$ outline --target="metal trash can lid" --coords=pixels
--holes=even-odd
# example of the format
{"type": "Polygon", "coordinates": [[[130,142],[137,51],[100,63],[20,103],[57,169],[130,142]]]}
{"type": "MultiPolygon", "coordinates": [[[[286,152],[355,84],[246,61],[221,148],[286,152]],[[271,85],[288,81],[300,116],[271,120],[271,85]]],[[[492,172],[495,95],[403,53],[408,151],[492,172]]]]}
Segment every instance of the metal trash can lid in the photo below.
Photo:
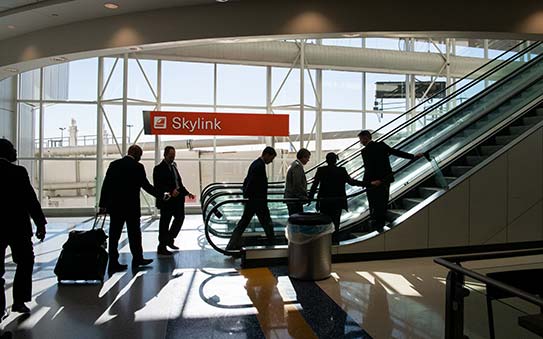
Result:
{"type": "Polygon", "coordinates": [[[324,214],[320,213],[303,212],[301,213],[294,214],[288,218],[288,224],[299,225],[309,225],[313,226],[320,225],[326,225],[331,223],[332,221],[330,217],[324,214]]]}

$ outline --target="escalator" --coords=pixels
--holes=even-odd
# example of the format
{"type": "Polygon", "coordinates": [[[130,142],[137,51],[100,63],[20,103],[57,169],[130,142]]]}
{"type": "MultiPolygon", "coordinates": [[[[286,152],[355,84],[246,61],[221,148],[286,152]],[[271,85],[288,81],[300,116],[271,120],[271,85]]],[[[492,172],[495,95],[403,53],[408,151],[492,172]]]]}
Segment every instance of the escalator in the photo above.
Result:
{"type": "MultiPolygon", "coordinates": [[[[452,94],[420,113],[414,109],[375,133],[381,136],[377,139],[409,153],[427,152],[432,162],[422,159],[412,162],[401,159],[392,159],[391,164],[397,180],[391,185],[391,204],[388,217],[391,223],[384,231],[393,226],[433,195],[447,190],[449,184],[462,179],[463,175],[502,147],[513,141],[517,136],[540,122],[543,116],[538,108],[543,90],[543,82],[540,75],[543,70],[543,46],[538,43],[527,46],[518,44],[519,52],[509,51],[467,76],[479,75],[473,80],[462,79],[445,90],[452,94]]],[[[240,217],[243,209],[240,184],[212,184],[202,192],[202,208],[204,217],[206,236],[213,247],[222,253],[229,254],[224,248],[232,231],[240,217]]],[[[378,232],[367,231],[368,205],[364,189],[348,187],[349,212],[343,212],[339,238],[346,244],[378,236],[378,232]]],[[[283,249],[286,242],[284,237],[279,237],[275,246],[257,247],[266,244],[263,230],[255,218],[244,233],[244,247],[265,256],[274,256],[283,249]]],[[[274,230],[278,236],[283,234],[288,215],[283,194],[283,183],[270,183],[268,203],[274,223],[274,230]]],[[[362,178],[363,170],[360,154],[361,146],[356,143],[340,153],[342,164],[354,178],[362,178]]],[[[307,172],[308,179],[313,176],[316,167],[307,172]]],[[[314,201],[307,209],[314,210],[314,201]]]]}

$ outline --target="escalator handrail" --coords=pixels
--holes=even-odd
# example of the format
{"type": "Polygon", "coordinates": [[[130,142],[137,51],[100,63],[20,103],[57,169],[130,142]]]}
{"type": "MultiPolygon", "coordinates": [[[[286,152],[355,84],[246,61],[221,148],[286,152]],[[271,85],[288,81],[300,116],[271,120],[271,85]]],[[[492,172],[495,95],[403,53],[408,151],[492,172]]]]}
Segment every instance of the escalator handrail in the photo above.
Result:
{"type": "MultiPolygon", "coordinates": [[[[454,108],[448,113],[441,116],[433,122],[431,128],[435,128],[444,121],[452,116],[457,112],[462,110],[473,103],[494,90],[502,84],[508,81],[531,66],[542,58],[543,54],[542,54],[527,62],[496,82],[493,86],[489,86],[469,99],[454,108]]],[[[392,134],[396,133],[398,129],[403,129],[405,125],[411,124],[413,119],[414,120],[420,119],[424,115],[422,111],[420,114],[382,136],[377,139],[377,141],[388,138],[392,134]]],[[[410,135],[404,139],[398,144],[398,148],[400,148],[414,139],[418,138],[421,133],[427,133],[427,128],[425,127],[410,135]]],[[[355,157],[360,156],[357,150],[347,158],[342,160],[345,162],[351,161],[355,157]]],[[[209,204],[210,200],[202,199],[202,211],[206,210],[209,204]]],[[[473,86],[479,82],[474,80],[463,88],[462,92],[473,86]]],[[[242,188],[237,184],[232,184],[231,188],[242,188]]],[[[212,195],[209,199],[216,197],[225,195],[223,194],[216,195],[212,195]]],[[[359,170],[364,166],[362,166],[350,172],[353,173],[359,170]]],[[[444,101],[440,101],[439,105],[443,105],[444,101]]],[[[540,44],[533,44],[534,48],[540,44]]],[[[451,95],[448,100],[452,99],[453,95],[451,95]]],[[[518,58],[517,54],[514,58],[518,58]]],[[[311,179],[307,182],[310,183],[311,179]]]]}
{"type": "MultiPolygon", "coordinates": [[[[247,202],[249,199],[232,199],[228,200],[225,200],[214,206],[206,218],[205,224],[206,238],[207,236],[210,243],[213,241],[209,238],[208,233],[209,221],[213,213],[220,207],[228,203],[247,202]]],[[[306,203],[325,199],[320,198],[314,199],[304,199],[304,200],[293,198],[285,198],[281,199],[254,199],[269,202],[280,202],[284,203],[291,202],[302,202],[306,203]]],[[[393,172],[395,174],[402,171],[419,159],[416,159],[412,159],[403,164],[400,168],[393,172]]],[[[430,152],[448,140],[444,138],[440,142],[435,144],[424,153],[428,156],[426,159],[428,160],[430,152]]],[[[367,192],[368,188],[365,188],[346,196],[347,199],[352,198],[367,192]]],[[[222,253],[227,254],[233,254],[239,252],[228,251],[224,251],[213,244],[212,246],[222,253]]],[[[524,88],[533,84],[543,77],[543,76],[540,76],[536,79],[532,79],[524,88]]],[[[487,113],[482,113],[475,118],[474,118],[472,122],[481,118],[487,113]]],[[[507,98],[510,98],[519,93],[520,89],[513,94],[507,98]]],[[[454,134],[460,133],[462,131],[456,131],[454,134]]],[[[335,198],[325,198],[328,199],[338,199],[337,197],[335,198]]],[[[472,123],[466,123],[466,125],[470,125],[472,123]]]]}
{"type": "MultiPolygon", "coordinates": [[[[238,199],[231,199],[222,201],[216,204],[211,210],[208,214],[205,220],[204,227],[205,235],[208,242],[214,249],[223,254],[230,255],[236,254],[240,252],[240,250],[233,251],[229,250],[222,249],[214,244],[209,234],[209,222],[213,214],[218,211],[219,207],[221,207],[226,204],[245,203],[250,200],[246,198],[240,198],[238,199]]],[[[330,200],[335,199],[344,198],[346,197],[332,197],[328,198],[301,199],[293,198],[269,199],[251,199],[251,201],[264,201],[268,203],[272,203],[276,202],[278,203],[299,202],[308,203],[316,201],[330,200]]],[[[368,189],[364,188],[357,192],[346,196],[348,198],[353,197],[360,194],[364,193],[368,189]]]]}
{"type": "MultiPolygon", "coordinates": [[[[457,130],[451,133],[451,137],[449,138],[442,138],[439,142],[434,144],[425,150],[424,154],[431,158],[430,153],[451,138],[452,138],[460,133],[466,128],[485,116],[487,114],[495,108],[495,107],[488,109],[484,112],[479,114],[475,117],[471,117],[469,120],[464,123],[466,127],[457,130]]],[[[414,162],[413,160],[410,160],[405,163],[401,167],[394,171],[394,175],[402,171],[414,162]]],[[[523,89],[532,85],[543,78],[543,75],[539,75],[534,79],[531,80],[530,83],[525,85],[522,89],[523,89]]],[[[505,101],[510,99],[519,93],[522,90],[518,90],[513,93],[503,100],[499,105],[505,101]]],[[[543,55],[537,57],[543,60],[543,55]]],[[[428,179],[425,178],[421,180],[417,180],[418,182],[428,179]]],[[[352,194],[352,196],[356,196],[358,192],[352,194]]],[[[461,152],[465,153],[470,150],[461,152]]],[[[439,166],[440,170],[443,166],[439,166]]],[[[500,129],[504,127],[502,126],[500,129]]],[[[408,184],[413,182],[409,182],[408,184]]]]}
{"type": "MultiPolygon", "coordinates": [[[[466,79],[470,76],[489,64],[498,60],[502,56],[510,52],[521,45],[527,42],[525,39],[488,62],[480,66],[460,79],[429,97],[424,101],[415,106],[373,132],[376,133],[394,122],[398,119],[403,117],[435,97],[457,84],[457,83],[466,79]]],[[[511,61],[521,55],[530,51],[542,43],[540,42],[536,42],[507,59],[503,60],[500,63],[471,81],[467,84],[449,94],[448,97],[453,97],[457,94],[462,92],[471,87],[485,77],[508,65],[511,61]]],[[[439,105],[442,105],[442,100],[440,100],[412,118],[420,118],[427,111],[431,111],[439,105]]],[[[203,201],[208,193],[207,191],[213,186],[224,184],[225,183],[210,183],[202,191],[201,196],[203,201]]],[[[308,173],[325,164],[324,161],[316,165],[306,171],[308,173]]],[[[343,150],[337,153],[343,153],[359,143],[355,142],[343,150]]],[[[395,130],[406,125],[411,119],[403,124],[395,128],[395,130]]],[[[338,166],[339,166],[346,162],[347,158],[343,158],[346,160],[338,162],[338,166]]],[[[390,132],[376,139],[380,140],[391,133],[390,132]]],[[[269,184],[281,183],[282,181],[277,182],[272,182],[269,184]]],[[[354,151],[355,154],[358,151],[354,151]]],[[[352,155],[348,157],[350,159],[352,155]]]]}
{"type": "MultiPolygon", "coordinates": [[[[471,105],[478,100],[487,95],[491,92],[494,91],[502,85],[526,70],[543,59],[543,50],[542,53],[533,59],[519,67],[492,85],[486,88],[469,99],[454,108],[448,113],[441,116],[433,121],[431,125],[428,125],[403,139],[396,147],[400,149],[413,140],[420,136],[420,134],[425,133],[432,129],[434,129],[446,120],[465,108],[471,105]]],[[[518,89],[518,90],[509,94],[506,98],[510,98],[522,89],[518,89]]],[[[378,140],[380,140],[391,135],[393,131],[391,131],[378,140]]],[[[420,115],[413,118],[413,119],[417,119],[424,115],[420,115]]],[[[397,128],[394,132],[397,132],[397,128]]]]}
{"type": "MultiPolygon", "coordinates": [[[[223,254],[231,255],[239,253],[241,251],[228,251],[220,248],[214,244],[209,235],[209,222],[211,218],[218,210],[222,206],[229,203],[245,203],[250,200],[246,198],[238,198],[236,199],[230,199],[222,201],[213,206],[209,213],[207,215],[204,222],[204,229],[207,241],[209,242],[214,249],[223,254]]],[[[342,197],[312,198],[305,199],[291,198],[265,199],[251,199],[251,201],[260,201],[268,203],[273,203],[275,202],[280,203],[297,202],[308,203],[320,201],[343,199],[349,199],[360,195],[367,192],[371,188],[365,187],[355,192],[342,197]]],[[[408,160],[402,167],[400,167],[397,171],[393,172],[393,175],[420,159],[420,158],[408,160]]]]}
{"type": "MultiPolygon", "coordinates": [[[[230,191],[221,191],[211,196],[211,198],[217,198],[222,196],[235,195],[241,195],[244,193],[241,191],[236,192],[230,191]]],[[[213,204],[213,200],[208,199],[207,201],[202,208],[202,213],[205,214],[205,212],[209,206],[209,205],[213,204]]],[[[284,194],[284,188],[283,188],[279,191],[271,191],[271,192],[268,190],[268,195],[277,195],[284,194]]],[[[352,177],[357,172],[359,171],[364,167],[362,166],[347,174],[349,174],[352,177]]],[[[272,187],[272,189],[275,188],[279,188],[277,187],[272,187]]],[[[269,186],[268,185],[268,189],[271,187],[269,186]]],[[[242,188],[240,187],[235,187],[238,188],[242,188]]],[[[204,219],[205,221],[205,217],[204,215],[204,219]]]]}

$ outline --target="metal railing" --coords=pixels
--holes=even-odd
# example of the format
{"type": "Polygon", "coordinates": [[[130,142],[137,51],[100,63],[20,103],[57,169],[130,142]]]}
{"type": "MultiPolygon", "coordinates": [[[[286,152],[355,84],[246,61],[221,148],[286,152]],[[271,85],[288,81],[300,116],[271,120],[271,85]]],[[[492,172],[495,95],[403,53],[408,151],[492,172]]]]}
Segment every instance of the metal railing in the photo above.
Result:
{"type": "Polygon", "coordinates": [[[471,293],[465,286],[465,278],[468,277],[486,285],[487,287],[491,287],[507,293],[513,297],[519,298],[533,305],[543,308],[543,299],[539,296],[527,292],[518,287],[513,286],[488,276],[466,268],[460,264],[464,262],[494,259],[514,258],[515,257],[539,255],[543,254],[543,249],[540,243],[536,248],[525,250],[479,254],[462,256],[446,257],[434,259],[434,262],[449,269],[446,281],[445,335],[443,336],[447,339],[462,339],[466,338],[464,331],[464,299],[471,293]]]}

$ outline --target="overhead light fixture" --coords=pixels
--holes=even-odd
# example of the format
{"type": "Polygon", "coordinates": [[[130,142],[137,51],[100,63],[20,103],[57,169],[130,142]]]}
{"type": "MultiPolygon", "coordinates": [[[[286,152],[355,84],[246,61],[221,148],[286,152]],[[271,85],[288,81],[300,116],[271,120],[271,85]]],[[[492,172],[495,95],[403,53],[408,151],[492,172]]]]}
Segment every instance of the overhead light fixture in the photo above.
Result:
{"type": "Polygon", "coordinates": [[[130,47],[129,50],[132,51],[136,52],[137,51],[141,51],[142,49],[143,48],[139,47],[135,46],[137,47],[130,47]]]}
{"type": "Polygon", "coordinates": [[[107,2],[109,3],[105,3],[104,6],[105,8],[115,10],[113,9],[118,9],[119,7],[119,5],[115,3],[113,3],[107,2]]]}
{"type": "Polygon", "coordinates": [[[225,3],[229,1],[227,0],[216,0],[216,2],[223,3],[225,3]]]}
{"type": "Polygon", "coordinates": [[[217,42],[221,43],[237,43],[241,41],[240,39],[234,38],[230,38],[226,39],[222,39],[217,42]]]}
{"type": "Polygon", "coordinates": [[[347,34],[342,34],[343,37],[350,38],[360,37],[362,35],[359,33],[345,33],[347,34]]]}
{"type": "Polygon", "coordinates": [[[18,69],[14,68],[6,68],[6,71],[14,73],[17,73],[18,71],[18,69]]]}
{"type": "Polygon", "coordinates": [[[7,28],[10,29],[14,29],[17,27],[14,25],[8,25],[7,28]]]}

